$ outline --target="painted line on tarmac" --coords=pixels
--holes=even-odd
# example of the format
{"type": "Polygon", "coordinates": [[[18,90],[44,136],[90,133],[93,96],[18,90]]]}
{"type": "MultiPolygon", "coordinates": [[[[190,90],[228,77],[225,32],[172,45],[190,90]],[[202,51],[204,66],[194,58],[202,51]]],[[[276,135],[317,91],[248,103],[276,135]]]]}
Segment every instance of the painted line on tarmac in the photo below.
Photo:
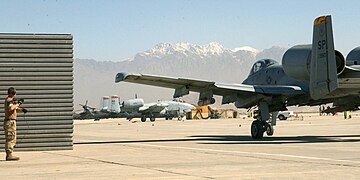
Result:
{"type": "MultiPolygon", "coordinates": [[[[138,145],[152,147],[162,148],[177,149],[193,150],[198,151],[204,151],[211,152],[224,153],[243,154],[255,156],[261,156],[272,157],[276,156],[279,157],[294,158],[299,159],[314,160],[319,161],[317,160],[326,161],[330,161],[338,163],[347,163],[358,164],[360,165],[360,161],[346,160],[338,159],[324,158],[320,157],[304,156],[297,155],[281,154],[268,153],[258,152],[237,151],[221,150],[214,149],[198,148],[189,147],[173,146],[169,146],[150,144],[139,143],[135,145],[138,145]]],[[[346,166],[348,165],[345,164],[336,164],[334,165],[339,165],[346,166]]],[[[352,166],[353,165],[349,165],[347,166],[352,166]]],[[[355,166],[358,167],[360,167],[359,166],[355,166]]]]}
{"type": "Polygon", "coordinates": [[[172,171],[158,168],[153,168],[139,165],[133,164],[121,163],[113,161],[104,160],[95,158],[88,157],[84,157],[77,155],[71,155],[53,152],[44,152],[42,153],[55,155],[62,156],[76,158],[84,160],[88,160],[107,164],[123,166],[137,168],[155,171],[165,173],[176,175],[186,176],[198,179],[200,178],[203,179],[215,179],[215,178],[207,176],[202,176],[194,175],[186,173],[172,171]]]}

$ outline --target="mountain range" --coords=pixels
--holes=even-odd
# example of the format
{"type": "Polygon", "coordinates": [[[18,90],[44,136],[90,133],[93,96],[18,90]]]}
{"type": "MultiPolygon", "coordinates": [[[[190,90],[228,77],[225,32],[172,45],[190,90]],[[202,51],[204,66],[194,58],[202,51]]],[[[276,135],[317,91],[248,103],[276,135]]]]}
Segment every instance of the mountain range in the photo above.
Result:
{"type": "MultiPolygon", "coordinates": [[[[200,79],[226,83],[241,83],[247,76],[254,62],[259,59],[269,58],[281,62],[281,59],[286,49],[274,46],[270,48],[261,50],[247,46],[233,49],[225,48],[222,44],[214,42],[204,45],[199,45],[181,42],[176,44],[164,43],[157,44],[152,48],[138,53],[132,57],[126,60],[117,62],[111,61],[99,61],[87,59],[74,59],[74,109],[80,109],[79,103],[83,104],[87,99],[90,106],[98,107],[101,96],[119,95],[121,100],[132,98],[137,94],[138,97],[144,98],[145,102],[172,99],[172,95],[174,90],[148,86],[128,83],[119,83],[115,84],[114,80],[117,72],[127,72],[149,74],[178,77],[200,79]]],[[[196,103],[198,98],[195,92],[183,98],[190,103],[196,103]]]]}

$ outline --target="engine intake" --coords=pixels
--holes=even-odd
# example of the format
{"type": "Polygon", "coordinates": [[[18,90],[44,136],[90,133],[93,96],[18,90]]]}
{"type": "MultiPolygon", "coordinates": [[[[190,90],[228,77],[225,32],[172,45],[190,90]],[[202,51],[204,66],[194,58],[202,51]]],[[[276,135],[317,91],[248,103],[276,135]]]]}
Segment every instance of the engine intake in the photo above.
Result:
{"type": "MultiPolygon", "coordinates": [[[[297,45],[287,50],[284,55],[282,59],[282,65],[284,69],[285,73],[291,77],[301,81],[308,81],[310,78],[310,66],[312,55],[312,46],[313,45],[310,44],[306,45],[297,45]]],[[[345,67],[345,60],[343,56],[339,51],[335,50],[336,61],[337,71],[337,75],[339,75],[344,71],[345,67]]]]}
{"type": "Polygon", "coordinates": [[[351,52],[347,55],[346,60],[346,65],[350,66],[353,65],[360,65],[360,47],[356,47],[358,48],[354,48],[353,50],[349,51],[351,52]]]}

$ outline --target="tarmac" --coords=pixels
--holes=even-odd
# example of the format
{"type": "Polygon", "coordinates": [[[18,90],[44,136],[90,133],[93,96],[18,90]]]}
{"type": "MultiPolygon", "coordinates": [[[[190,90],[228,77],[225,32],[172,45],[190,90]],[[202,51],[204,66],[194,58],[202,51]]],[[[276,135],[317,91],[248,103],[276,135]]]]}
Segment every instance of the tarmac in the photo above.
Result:
{"type": "Polygon", "coordinates": [[[128,121],[124,119],[115,119],[96,121],[90,120],[74,121],[74,150],[29,152],[14,152],[22,159],[14,163],[0,159],[0,169],[1,179],[161,179],[285,179],[360,179],[360,115],[352,114],[352,119],[344,120],[342,115],[332,116],[320,116],[316,114],[304,114],[303,120],[294,120],[278,121],[274,135],[270,137],[266,136],[261,140],[253,140],[250,136],[250,125],[252,120],[248,118],[229,119],[189,120],[182,121],[172,120],[167,121],[160,119],[153,123],[149,122],[142,123],[138,120],[128,121]]]}

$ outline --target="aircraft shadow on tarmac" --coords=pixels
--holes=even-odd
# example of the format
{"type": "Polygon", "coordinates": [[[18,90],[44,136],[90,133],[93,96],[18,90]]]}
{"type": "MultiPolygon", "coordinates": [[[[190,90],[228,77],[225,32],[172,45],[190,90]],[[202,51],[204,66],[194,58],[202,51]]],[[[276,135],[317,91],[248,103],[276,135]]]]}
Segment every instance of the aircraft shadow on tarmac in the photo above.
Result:
{"type": "Polygon", "coordinates": [[[158,139],[140,140],[106,141],[81,142],[75,142],[74,144],[82,145],[87,144],[87,145],[92,144],[112,144],[135,143],[161,142],[197,142],[200,144],[285,144],[308,143],[329,143],[335,142],[333,143],[342,142],[360,142],[360,135],[343,135],[321,136],[299,136],[277,137],[267,137],[260,140],[254,140],[249,136],[225,135],[198,135],[194,136],[189,136],[185,138],[171,139],[158,139]]]}

